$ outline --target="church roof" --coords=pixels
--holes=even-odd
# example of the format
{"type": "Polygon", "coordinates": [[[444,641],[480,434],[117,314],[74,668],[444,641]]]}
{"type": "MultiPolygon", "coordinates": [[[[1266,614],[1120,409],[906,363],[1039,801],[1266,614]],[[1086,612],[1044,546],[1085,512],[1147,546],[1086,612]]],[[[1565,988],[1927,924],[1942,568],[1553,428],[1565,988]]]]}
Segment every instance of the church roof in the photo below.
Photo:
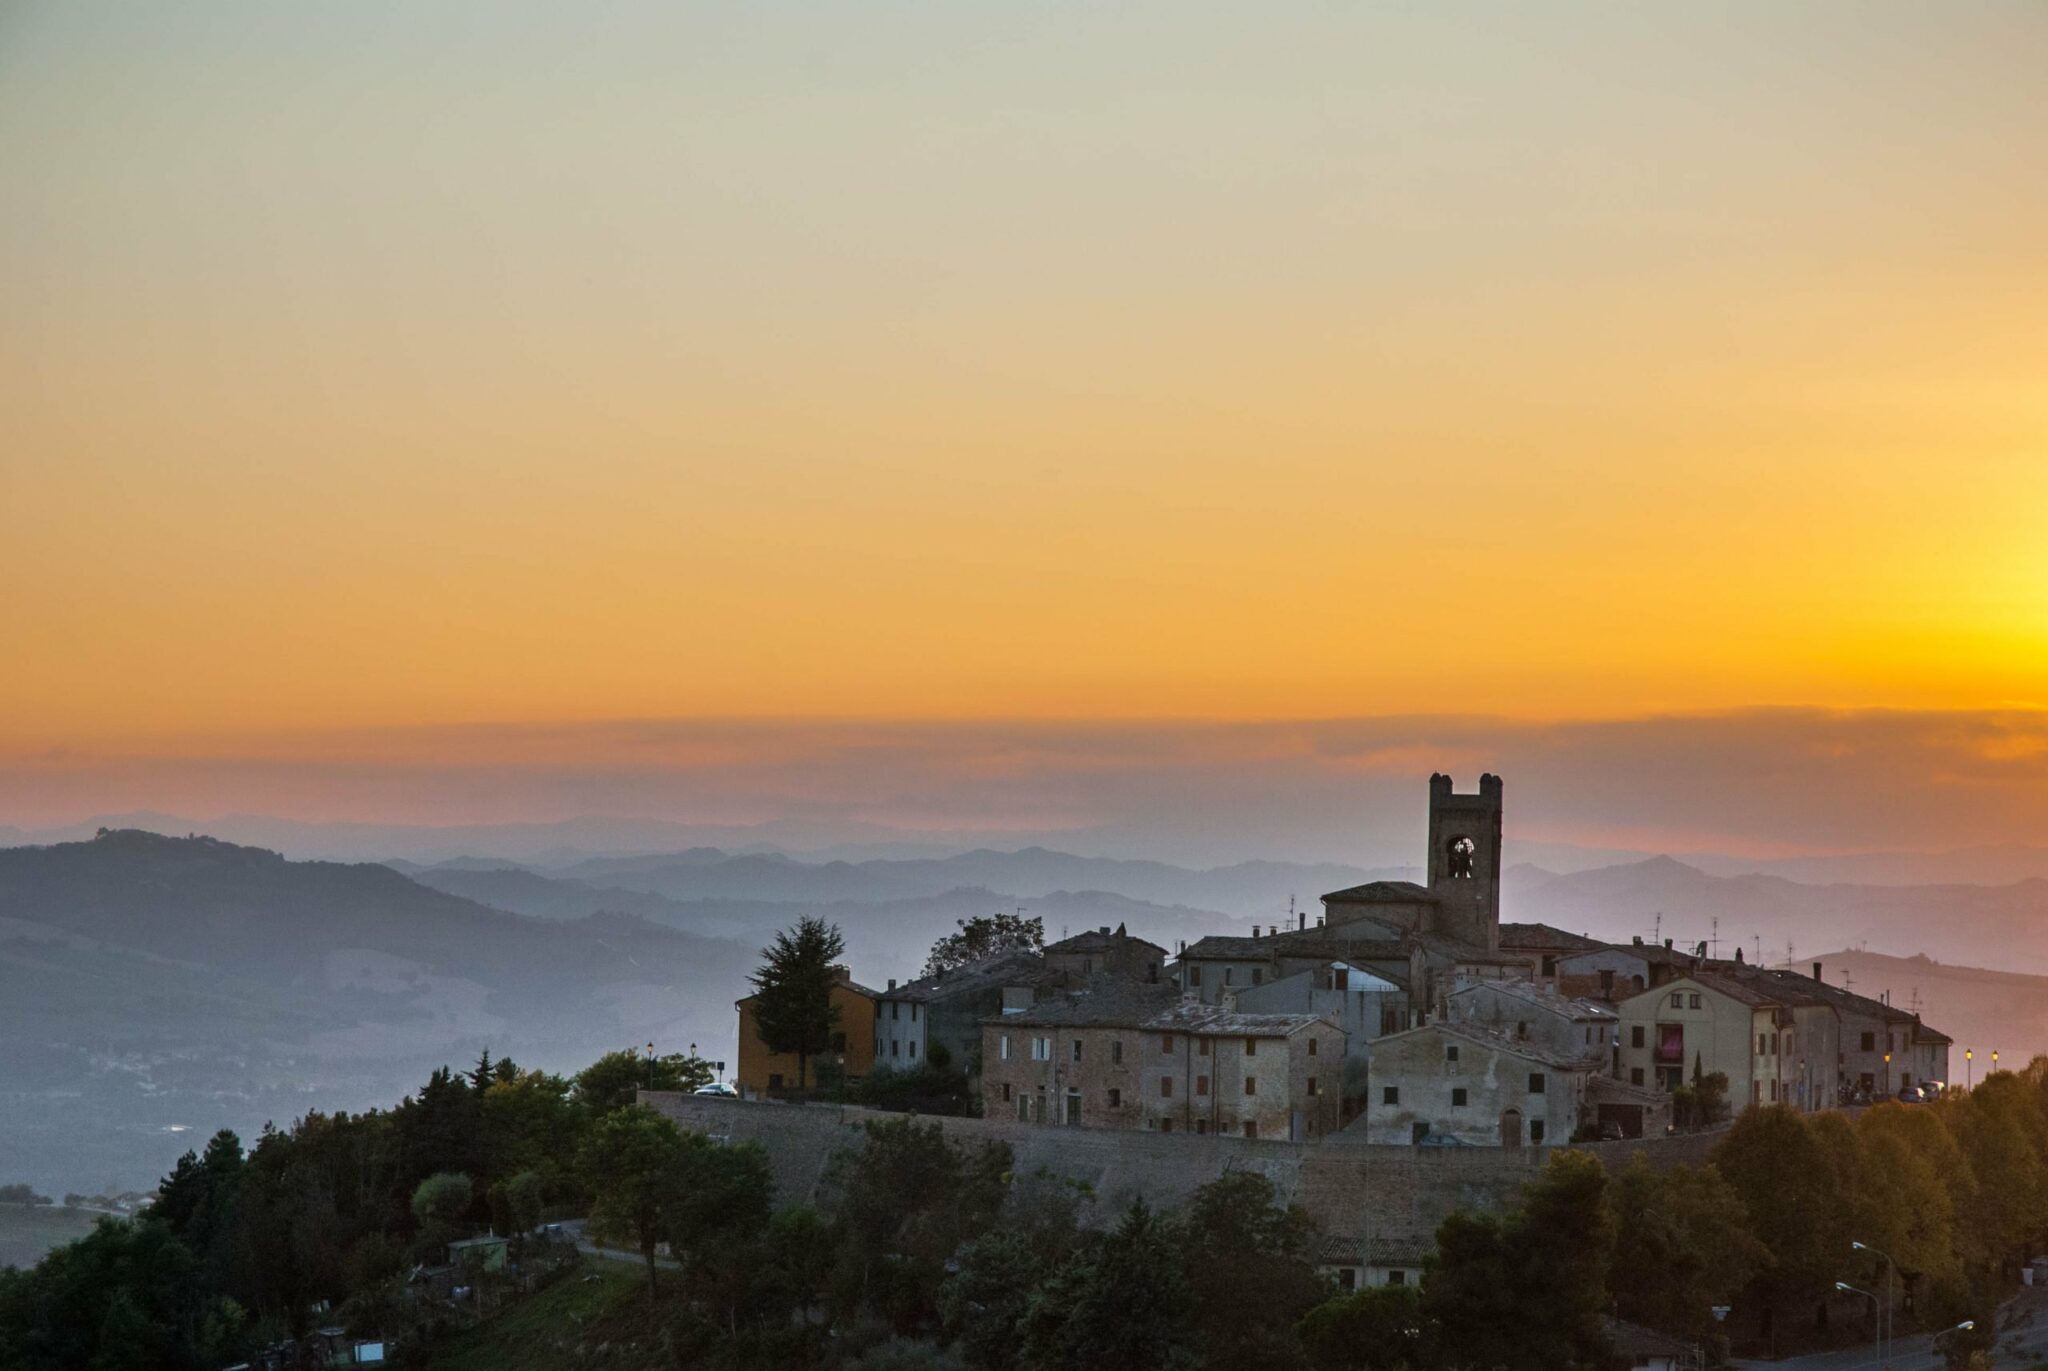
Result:
{"type": "Polygon", "coordinates": [[[1436,897],[1425,887],[1414,882],[1381,880],[1370,882],[1324,894],[1320,897],[1323,902],[1357,903],[1436,903],[1436,897]]]}

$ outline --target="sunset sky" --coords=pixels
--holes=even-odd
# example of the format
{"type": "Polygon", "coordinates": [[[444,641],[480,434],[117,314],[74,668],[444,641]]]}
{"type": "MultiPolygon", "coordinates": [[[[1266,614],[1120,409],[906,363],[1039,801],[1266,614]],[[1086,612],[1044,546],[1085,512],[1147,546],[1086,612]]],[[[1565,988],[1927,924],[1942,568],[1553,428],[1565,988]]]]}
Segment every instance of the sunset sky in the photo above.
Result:
{"type": "Polygon", "coordinates": [[[126,806],[444,821],[600,812],[759,817],[810,800],[888,823],[1102,823],[1187,798],[1130,776],[1211,776],[1211,818],[1341,738],[1346,768],[1408,784],[1442,764],[1559,776],[1618,798],[1575,809],[1553,793],[1551,836],[1793,848],[2030,838],[2048,815],[2048,7],[2017,5],[1668,6],[107,4],[73,1],[0,9],[0,823],[54,823],[126,806]],[[1540,742],[1648,728],[1714,776],[1713,805],[1632,825],[1626,795],[1684,783],[1663,768],[1540,742]],[[1790,762],[1829,771],[1865,823],[1755,810],[1742,796],[1790,762]],[[1012,808],[963,800],[1060,740],[1058,795],[1012,808]]]}

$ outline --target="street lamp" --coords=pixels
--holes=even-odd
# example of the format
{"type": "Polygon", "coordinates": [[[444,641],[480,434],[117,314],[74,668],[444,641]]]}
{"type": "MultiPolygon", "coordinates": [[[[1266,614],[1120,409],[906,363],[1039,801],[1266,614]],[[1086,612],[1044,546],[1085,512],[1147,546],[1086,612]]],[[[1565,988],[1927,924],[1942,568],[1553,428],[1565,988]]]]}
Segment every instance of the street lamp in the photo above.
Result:
{"type": "Polygon", "coordinates": [[[1897,1278],[1897,1264],[1888,1254],[1864,1242],[1852,1240],[1852,1250],[1858,1250],[1870,1253],[1879,1257],[1885,1262],[1890,1272],[1884,1288],[1884,1327],[1883,1334],[1887,1343],[1891,1341],[1892,1331],[1891,1289],[1893,1281],[1897,1278]]]}
{"type": "Polygon", "coordinates": [[[1878,1318],[1878,1296],[1868,1291],[1839,1281],[1834,1284],[1837,1291],[1856,1294],[1871,1299],[1873,1306],[1873,1322],[1876,1333],[1874,1337],[1874,1350],[1878,1366],[1883,1367],[1883,1351],[1881,1337],[1881,1325],[1878,1318]]]}
{"type": "Polygon", "coordinates": [[[1974,1053],[1972,1048],[1966,1047],[1966,1091],[1973,1088],[1973,1063],[1974,1053]]]}

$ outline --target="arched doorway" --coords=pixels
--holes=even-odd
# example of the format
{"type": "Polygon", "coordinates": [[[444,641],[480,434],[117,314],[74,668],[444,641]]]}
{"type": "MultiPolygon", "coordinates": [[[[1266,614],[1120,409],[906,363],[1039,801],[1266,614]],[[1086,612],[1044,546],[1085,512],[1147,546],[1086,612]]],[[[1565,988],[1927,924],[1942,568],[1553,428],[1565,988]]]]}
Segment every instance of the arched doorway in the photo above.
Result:
{"type": "Polygon", "coordinates": [[[1523,1144],[1523,1115],[1518,1109],[1510,1108],[1502,1113],[1500,1121],[1501,1143],[1504,1148],[1520,1148],[1523,1144]]]}

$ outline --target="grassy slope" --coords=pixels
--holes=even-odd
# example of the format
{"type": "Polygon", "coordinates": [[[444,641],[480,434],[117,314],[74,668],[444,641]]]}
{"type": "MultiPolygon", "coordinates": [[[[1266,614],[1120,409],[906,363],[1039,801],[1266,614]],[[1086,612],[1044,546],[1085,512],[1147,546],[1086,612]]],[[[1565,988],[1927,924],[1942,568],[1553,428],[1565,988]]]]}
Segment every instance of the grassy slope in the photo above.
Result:
{"type": "Polygon", "coordinates": [[[531,1298],[516,1303],[451,1342],[430,1364],[434,1371],[561,1371],[589,1365],[588,1349],[609,1341],[617,1350],[632,1342],[648,1348],[656,1337],[647,1300],[644,1270],[635,1264],[591,1260],[582,1269],[531,1298]],[[577,1357],[578,1345],[587,1345],[585,1357],[577,1357]]]}
{"type": "Polygon", "coordinates": [[[0,1267],[33,1265],[50,1249],[77,1239],[89,1232],[97,1215],[88,1212],[66,1209],[60,1206],[34,1207],[0,1204],[0,1267]]]}

